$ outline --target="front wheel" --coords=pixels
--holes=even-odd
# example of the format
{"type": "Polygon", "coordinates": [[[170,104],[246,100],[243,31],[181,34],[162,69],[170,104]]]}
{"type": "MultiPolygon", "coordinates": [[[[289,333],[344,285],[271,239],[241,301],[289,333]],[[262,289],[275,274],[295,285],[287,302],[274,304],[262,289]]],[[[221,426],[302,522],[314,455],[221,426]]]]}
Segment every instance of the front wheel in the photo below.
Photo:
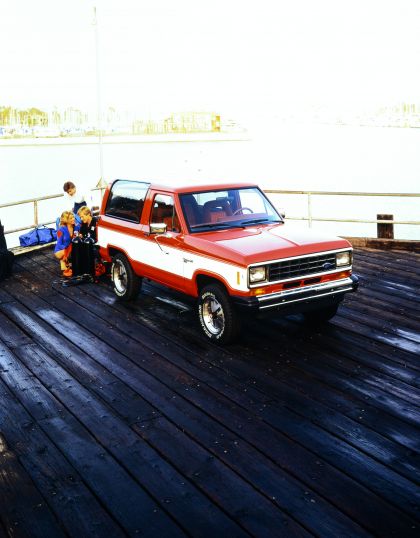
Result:
{"type": "Polygon", "coordinates": [[[113,259],[111,270],[111,275],[113,283],[113,289],[115,294],[122,299],[127,301],[136,297],[140,290],[141,284],[141,280],[134,272],[127,258],[122,254],[117,254],[113,259]]]}
{"type": "Polygon", "coordinates": [[[206,286],[201,290],[198,301],[198,312],[200,324],[205,335],[212,341],[222,344],[227,344],[233,341],[238,335],[240,328],[240,321],[228,295],[220,285],[214,284],[206,286]]]}
{"type": "Polygon", "coordinates": [[[305,320],[308,324],[317,325],[321,324],[328,321],[333,318],[336,314],[338,309],[338,303],[330,306],[315,310],[304,313],[305,320]]]}

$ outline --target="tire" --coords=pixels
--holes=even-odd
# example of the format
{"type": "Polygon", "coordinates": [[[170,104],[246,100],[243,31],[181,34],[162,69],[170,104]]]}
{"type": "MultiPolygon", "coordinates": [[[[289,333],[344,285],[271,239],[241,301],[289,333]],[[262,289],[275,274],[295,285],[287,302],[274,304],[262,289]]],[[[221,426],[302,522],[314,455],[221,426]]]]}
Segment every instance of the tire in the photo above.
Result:
{"type": "Polygon", "coordinates": [[[220,285],[214,284],[204,286],[200,293],[198,303],[198,314],[201,327],[206,337],[212,341],[224,345],[233,342],[238,335],[240,330],[240,320],[234,308],[228,295],[220,285]]]}
{"type": "Polygon", "coordinates": [[[338,309],[339,304],[336,304],[326,307],[320,309],[307,312],[304,313],[305,321],[309,324],[314,325],[318,325],[326,322],[333,318],[336,314],[338,309]]]}
{"type": "Polygon", "coordinates": [[[133,299],[137,296],[140,290],[142,281],[134,272],[126,256],[122,254],[117,254],[113,259],[111,270],[111,275],[114,293],[120,298],[125,301],[133,299]]]}

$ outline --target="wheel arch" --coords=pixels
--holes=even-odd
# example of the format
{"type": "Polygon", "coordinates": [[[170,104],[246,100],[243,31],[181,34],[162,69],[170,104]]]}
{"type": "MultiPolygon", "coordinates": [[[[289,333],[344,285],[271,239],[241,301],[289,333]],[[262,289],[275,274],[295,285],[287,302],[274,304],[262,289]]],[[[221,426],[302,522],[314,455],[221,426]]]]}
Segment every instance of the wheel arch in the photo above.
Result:
{"type": "Polygon", "coordinates": [[[129,258],[126,252],[122,249],[113,245],[107,245],[105,246],[99,245],[99,249],[100,255],[102,259],[108,262],[111,262],[113,257],[117,254],[123,254],[128,260],[129,258]]]}
{"type": "Polygon", "coordinates": [[[107,250],[110,258],[113,258],[116,254],[120,254],[124,255],[127,259],[127,260],[131,260],[130,259],[126,252],[122,249],[118,247],[116,247],[109,245],[111,246],[108,246],[107,250]]]}
{"type": "Polygon", "coordinates": [[[230,295],[228,286],[226,282],[218,275],[217,276],[209,274],[204,273],[200,273],[195,275],[195,279],[196,290],[197,296],[200,295],[201,290],[206,286],[210,284],[217,284],[223,288],[227,295],[230,295]]]}

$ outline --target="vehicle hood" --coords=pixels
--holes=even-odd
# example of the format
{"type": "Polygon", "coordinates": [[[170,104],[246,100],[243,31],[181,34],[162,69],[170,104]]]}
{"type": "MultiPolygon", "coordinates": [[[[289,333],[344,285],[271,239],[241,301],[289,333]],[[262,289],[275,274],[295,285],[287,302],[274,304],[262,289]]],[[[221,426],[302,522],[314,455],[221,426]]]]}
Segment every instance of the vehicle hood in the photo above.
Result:
{"type": "Polygon", "coordinates": [[[246,266],[251,264],[314,253],[337,249],[351,247],[350,243],[344,239],[332,236],[328,236],[308,229],[298,230],[287,223],[283,224],[253,227],[248,227],[244,229],[224,230],[193,235],[189,236],[187,241],[192,250],[199,250],[204,252],[208,255],[215,256],[231,262],[246,266]]]}

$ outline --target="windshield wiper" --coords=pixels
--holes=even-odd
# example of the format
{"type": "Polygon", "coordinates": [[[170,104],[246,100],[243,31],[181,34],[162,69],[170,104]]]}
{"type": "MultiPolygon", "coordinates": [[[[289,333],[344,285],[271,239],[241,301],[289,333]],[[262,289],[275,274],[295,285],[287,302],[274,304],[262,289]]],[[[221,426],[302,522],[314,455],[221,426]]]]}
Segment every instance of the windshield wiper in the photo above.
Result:
{"type": "Polygon", "coordinates": [[[199,224],[190,226],[191,230],[198,231],[204,229],[210,229],[231,228],[244,228],[244,224],[237,224],[225,223],[221,222],[223,223],[217,223],[199,224]]]}
{"type": "Polygon", "coordinates": [[[283,220],[279,220],[279,219],[272,220],[268,218],[257,218],[255,219],[250,219],[242,222],[243,225],[251,224],[266,223],[274,223],[283,222],[283,220]]]}

